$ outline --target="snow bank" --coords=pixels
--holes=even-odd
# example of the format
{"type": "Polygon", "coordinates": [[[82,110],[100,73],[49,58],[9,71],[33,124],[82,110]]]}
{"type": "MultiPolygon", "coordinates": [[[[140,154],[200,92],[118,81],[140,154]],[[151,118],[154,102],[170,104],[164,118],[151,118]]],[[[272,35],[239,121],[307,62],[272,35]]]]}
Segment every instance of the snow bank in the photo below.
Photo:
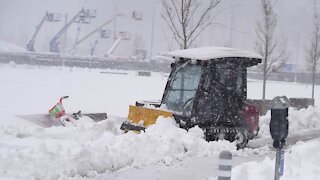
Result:
{"type": "MultiPolygon", "coordinates": [[[[310,107],[306,109],[296,110],[292,108],[289,109],[289,117],[288,115],[289,125],[289,135],[293,133],[290,133],[291,132],[297,133],[300,131],[314,129],[319,129],[320,127],[320,110],[319,108],[310,106],[310,107]]],[[[266,116],[264,116],[260,117],[259,128],[260,126],[259,136],[265,136],[270,135],[269,125],[271,117],[271,115],[270,111],[269,111],[266,116]]]]}
{"type": "Polygon", "coordinates": [[[31,126],[27,124],[0,124],[0,173],[1,177],[23,179],[57,179],[69,177],[93,177],[98,174],[112,172],[128,166],[132,167],[139,168],[158,163],[168,165],[184,159],[187,157],[199,157],[216,156],[222,151],[227,149],[237,156],[248,156],[251,154],[265,154],[270,149],[250,149],[237,151],[235,144],[226,141],[212,142],[205,141],[203,137],[203,132],[199,127],[195,127],[187,131],[178,127],[174,120],[169,118],[158,118],[157,124],[153,125],[144,132],[137,134],[133,132],[124,133],[118,129],[122,122],[116,119],[93,123],[89,120],[83,117],[79,122],[77,127],[58,127],[44,128],[37,126],[31,126]]]}
{"type": "MultiPolygon", "coordinates": [[[[308,142],[299,142],[295,145],[286,150],[285,157],[285,170],[284,176],[281,177],[282,180],[297,180],[306,179],[304,180],[318,179],[320,172],[320,152],[316,150],[320,148],[320,139],[318,139],[308,142]],[[312,155],[309,153],[312,152],[312,155]]],[[[296,134],[300,132],[310,131],[314,129],[316,130],[320,128],[320,112],[319,108],[315,107],[310,107],[306,109],[296,110],[292,108],[289,109],[289,136],[296,134]]],[[[274,179],[274,166],[275,164],[274,159],[267,158],[261,162],[252,162],[241,165],[234,168],[232,174],[232,179],[243,180],[254,180],[258,178],[260,180],[274,179]]],[[[259,137],[265,137],[270,136],[269,126],[270,118],[270,111],[268,114],[260,119],[260,131],[259,137]]],[[[215,177],[210,179],[216,179],[215,177]]]]}
{"type": "MultiPolygon", "coordinates": [[[[319,168],[320,166],[320,152],[316,150],[320,148],[320,139],[318,139],[313,141],[305,143],[301,142],[287,150],[285,154],[285,164],[284,175],[280,178],[283,180],[302,180],[300,179],[309,180],[319,179],[320,170],[319,168]],[[311,156],[310,152],[313,152],[311,156]]],[[[269,158],[267,158],[261,162],[252,162],[241,165],[233,168],[232,173],[232,178],[239,180],[257,180],[255,179],[264,180],[268,180],[273,179],[274,175],[274,170],[275,162],[269,158]]]]}
{"type": "MultiPolygon", "coordinates": [[[[97,123],[92,123],[88,121],[76,127],[58,127],[44,128],[36,126],[5,124],[0,124],[0,174],[2,178],[35,179],[57,179],[67,177],[89,177],[94,176],[99,173],[104,173],[114,171],[127,166],[136,167],[140,167],[156,163],[163,163],[169,165],[173,162],[185,158],[183,157],[217,155],[221,150],[228,149],[236,152],[235,145],[228,142],[206,142],[203,138],[203,132],[200,128],[196,127],[188,131],[178,128],[172,119],[159,118],[157,124],[152,126],[144,132],[138,134],[131,132],[124,134],[119,130],[120,122],[110,120],[97,123]]],[[[86,119],[81,119],[78,121],[83,121],[86,119]]]]}

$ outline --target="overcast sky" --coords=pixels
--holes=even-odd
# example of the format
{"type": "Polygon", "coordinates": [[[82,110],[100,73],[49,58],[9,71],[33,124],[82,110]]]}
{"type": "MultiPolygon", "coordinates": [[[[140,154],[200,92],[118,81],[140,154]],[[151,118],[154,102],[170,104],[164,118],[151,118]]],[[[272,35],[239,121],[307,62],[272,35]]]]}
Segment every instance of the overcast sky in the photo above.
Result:
{"type": "MultiPolygon", "coordinates": [[[[82,7],[97,10],[97,18],[92,20],[91,25],[82,25],[81,30],[80,37],[91,31],[96,27],[111,18],[116,11],[129,15],[126,17],[118,18],[116,22],[116,30],[127,31],[131,33],[131,40],[122,42],[117,50],[116,54],[129,54],[133,52],[136,45],[137,39],[141,39],[139,46],[154,54],[172,49],[179,48],[172,42],[172,37],[161,17],[163,11],[160,0],[0,0],[0,39],[17,45],[23,47],[32,35],[37,25],[40,21],[46,11],[67,14],[69,19],[82,7]],[[130,16],[134,10],[142,11],[144,17],[143,21],[134,21],[130,16]],[[155,25],[152,26],[153,13],[155,16],[155,25]],[[154,37],[150,35],[154,26],[154,37]],[[153,48],[149,47],[153,38],[153,48]]],[[[209,27],[197,40],[194,46],[230,46],[250,50],[254,50],[255,32],[256,23],[261,17],[261,11],[259,0],[222,0],[221,4],[214,10],[215,24],[209,27]]],[[[291,61],[301,63],[305,58],[305,50],[312,33],[313,4],[313,0],[274,0],[275,6],[275,10],[278,16],[278,23],[277,36],[280,40],[287,39],[289,52],[291,61]]],[[[35,47],[38,51],[48,52],[49,42],[62,26],[64,22],[57,22],[55,23],[45,23],[36,40],[35,47]]],[[[99,40],[97,47],[97,55],[103,55],[113,43],[113,38],[99,40]]],[[[81,54],[89,54],[90,45],[95,41],[96,36],[93,36],[78,47],[76,53],[81,54]]],[[[71,48],[75,40],[77,25],[75,24],[67,30],[68,46],[66,50],[71,48]]],[[[105,27],[113,31],[115,23],[111,23],[105,27]]]]}

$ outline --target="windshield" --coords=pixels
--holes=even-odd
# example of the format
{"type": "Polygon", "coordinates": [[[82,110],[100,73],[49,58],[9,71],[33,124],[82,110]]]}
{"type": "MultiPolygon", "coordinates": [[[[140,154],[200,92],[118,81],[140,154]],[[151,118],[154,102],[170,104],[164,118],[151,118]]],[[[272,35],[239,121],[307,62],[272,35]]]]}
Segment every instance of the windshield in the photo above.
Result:
{"type": "Polygon", "coordinates": [[[163,102],[167,108],[175,112],[179,112],[187,115],[191,115],[191,108],[193,104],[193,100],[197,90],[202,73],[202,66],[199,64],[193,64],[188,62],[177,64],[177,66],[171,77],[169,84],[167,88],[167,92],[164,97],[163,102]]]}

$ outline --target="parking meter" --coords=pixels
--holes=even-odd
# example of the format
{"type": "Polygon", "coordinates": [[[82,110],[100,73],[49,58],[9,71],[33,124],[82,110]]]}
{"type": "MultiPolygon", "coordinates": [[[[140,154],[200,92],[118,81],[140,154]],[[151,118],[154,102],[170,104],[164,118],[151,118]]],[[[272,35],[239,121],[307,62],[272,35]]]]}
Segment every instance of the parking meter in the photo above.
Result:
{"type": "Polygon", "coordinates": [[[269,126],[270,126],[270,132],[271,136],[274,141],[273,144],[274,148],[281,148],[283,147],[285,143],[285,139],[287,138],[288,132],[289,123],[288,122],[288,108],[290,103],[287,97],[283,96],[279,97],[279,96],[274,98],[271,102],[271,118],[269,126]]]}

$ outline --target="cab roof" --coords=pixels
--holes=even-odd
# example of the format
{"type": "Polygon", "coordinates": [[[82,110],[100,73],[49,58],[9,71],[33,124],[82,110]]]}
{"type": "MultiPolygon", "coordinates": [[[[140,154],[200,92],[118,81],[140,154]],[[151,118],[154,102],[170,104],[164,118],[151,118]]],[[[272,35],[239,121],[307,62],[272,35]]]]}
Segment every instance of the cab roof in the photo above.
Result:
{"type": "Polygon", "coordinates": [[[173,57],[176,58],[180,58],[198,60],[209,60],[225,58],[242,58],[255,59],[260,61],[264,58],[258,54],[243,50],[230,48],[224,47],[202,47],[200,48],[196,48],[179,50],[173,51],[168,54],[168,55],[173,57]]]}

